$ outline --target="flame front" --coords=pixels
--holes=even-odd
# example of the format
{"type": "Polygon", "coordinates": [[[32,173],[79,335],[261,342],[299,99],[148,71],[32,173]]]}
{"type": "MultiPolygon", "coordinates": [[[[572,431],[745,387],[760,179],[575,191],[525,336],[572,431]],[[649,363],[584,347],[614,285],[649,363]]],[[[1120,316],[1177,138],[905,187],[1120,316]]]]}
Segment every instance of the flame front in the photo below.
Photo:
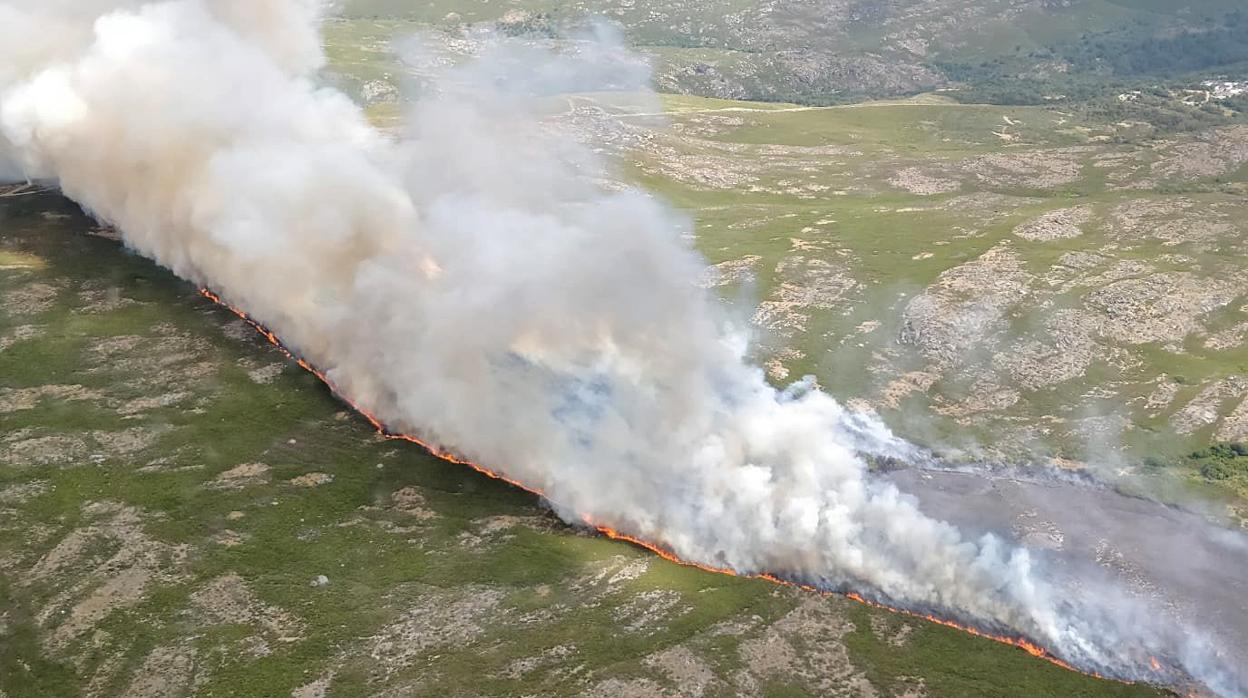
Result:
{"type": "Polygon", "coordinates": [[[232,310],[281,350],[363,414],[381,433],[545,498],[565,521],[580,522],[680,562],[701,560],[778,583],[865,595],[870,601],[949,616],[979,629],[1024,637],[1071,663],[1128,679],[1152,678],[1147,656],[1220,682],[1223,669],[1237,688],[1248,683],[1186,628],[1149,622],[1098,591],[1066,599],[1025,549],[991,533],[972,539],[952,524],[930,517],[892,482],[871,476],[865,455],[906,459],[916,450],[880,421],[840,402],[807,379],[780,390],[750,358],[749,327],[726,314],[713,293],[693,282],[706,267],[691,243],[692,222],[641,187],[624,186],[610,144],[569,137],[549,109],[550,96],[603,88],[644,109],[655,99],[649,63],[608,32],[547,47],[499,36],[480,56],[429,70],[429,87],[412,105],[400,140],[371,126],[364,109],[323,81],[322,3],[305,0],[96,0],[88,3],[0,0],[0,16],[19,29],[0,48],[0,123],[1,158],[34,179],[47,178],[103,225],[116,229],[130,250],[247,308],[232,310]]]}
{"type": "MultiPolygon", "coordinates": [[[[636,546],[672,563],[716,574],[762,580],[782,586],[827,596],[838,595],[870,607],[926,621],[1020,649],[1035,657],[1067,670],[1100,679],[1110,680],[1129,685],[1135,682],[1079,668],[1063,660],[1051,651],[1023,637],[991,633],[968,624],[926,613],[893,606],[867,598],[860,593],[852,591],[834,592],[811,585],[788,580],[771,573],[743,574],[731,569],[707,565],[683,559],[659,544],[642,539],[596,522],[588,514],[581,514],[582,523],[607,538],[636,546]]],[[[243,310],[224,301],[217,293],[205,288],[199,291],[203,297],[228,310],[250,326],[288,358],[323,382],[335,396],[363,417],[385,438],[414,444],[445,461],[466,466],[485,476],[505,483],[542,498],[548,498],[542,490],[507,476],[494,469],[461,457],[412,435],[392,432],[378,417],[349,398],[320,370],[288,349],[278,336],[243,310]]],[[[1168,673],[1156,657],[1149,657],[1149,664],[1159,680],[1166,678],[1168,673]]]]}

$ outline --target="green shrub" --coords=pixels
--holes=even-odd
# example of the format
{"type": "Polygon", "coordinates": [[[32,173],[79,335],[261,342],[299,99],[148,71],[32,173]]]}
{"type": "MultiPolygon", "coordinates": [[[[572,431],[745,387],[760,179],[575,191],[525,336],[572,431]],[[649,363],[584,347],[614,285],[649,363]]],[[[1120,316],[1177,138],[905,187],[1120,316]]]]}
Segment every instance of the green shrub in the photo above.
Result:
{"type": "Polygon", "coordinates": [[[1206,449],[1196,451],[1189,455],[1189,460],[1199,471],[1202,477],[1211,481],[1223,482],[1234,479],[1248,479],[1248,443],[1215,443],[1206,449]]]}
{"type": "Polygon", "coordinates": [[[1237,468],[1235,464],[1224,461],[1214,460],[1203,464],[1200,469],[1201,475],[1205,478],[1212,481],[1226,481],[1245,470],[1243,466],[1237,468]]]}

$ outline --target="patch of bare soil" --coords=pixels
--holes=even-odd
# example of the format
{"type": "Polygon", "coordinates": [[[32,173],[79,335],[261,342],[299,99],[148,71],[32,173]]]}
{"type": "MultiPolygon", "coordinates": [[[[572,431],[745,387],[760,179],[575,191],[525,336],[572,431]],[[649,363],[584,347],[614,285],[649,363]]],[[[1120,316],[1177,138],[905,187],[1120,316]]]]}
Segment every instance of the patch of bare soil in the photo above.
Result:
{"type": "Polygon", "coordinates": [[[943,369],[964,363],[970,358],[989,349],[994,342],[993,336],[1005,327],[1007,310],[1027,296],[1033,277],[1025,270],[1021,257],[1009,245],[999,245],[975,260],[946,271],[921,294],[912,299],[904,310],[899,342],[915,346],[938,368],[943,369]]]}
{"type": "Polygon", "coordinates": [[[1126,344],[1142,344],[1154,342],[1179,343],[1189,335],[1202,329],[1201,320],[1206,314],[1232,303],[1243,291],[1244,281],[1201,277],[1189,272],[1161,272],[1138,278],[1124,279],[1095,290],[1086,296],[1085,304],[1103,317],[1099,329],[1101,335],[1126,344]]]}
{"type": "Polygon", "coordinates": [[[1167,246],[1173,246],[1189,243],[1194,243],[1203,247],[1227,237],[1234,233],[1236,228],[1228,222],[1221,222],[1210,220],[1206,217],[1194,220],[1188,219],[1166,222],[1155,227],[1152,232],[1152,236],[1167,246]]]}
{"type": "Polygon", "coordinates": [[[661,672],[669,682],[676,687],[676,695],[685,698],[699,698],[709,691],[721,692],[726,688],[717,677],[713,668],[705,659],[686,647],[676,646],[651,655],[645,658],[644,664],[661,672]]]}
{"type": "Polygon", "coordinates": [[[980,156],[961,164],[962,169],[987,185],[1006,188],[1020,187],[1036,189],[1049,189],[1075,182],[1081,177],[1081,164],[1077,154],[1058,151],[1017,153],[996,153],[980,156]]]}
{"type": "Polygon", "coordinates": [[[967,396],[960,400],[939,405],[935,408],[938,413],[946,416],[963,419],[980,415],[994,415],[1018,403],[1022,399],[1019,391],[1011,387],[1001,385],[994,376],[986,375],[980,377],[971,387],[967,396]]]}
{"type": "Polygon", "coordinates": [[[789,337],[806,331],[812,311],[836,309],[860,286],[850,274],[846,265],[821,258],[793,255],[781,261],[776,268],[776,275],[779,282],[768,299],[759,304],[752,322],[783,337],[789,337]]]}
{"type": "Polygon", "coordinates": [[[1162,155],[1161,159],[1151,165],[1149,178],[1135,185],[1140,188],[1153,188],[1161,181],[1170,180],[1189,181],[1226,175],[1238,169],[1248,162],[1248,126],[1236,125],[1199,134],[1192,140],[1163,143],[1160,148],[1162,155]]]}
{"type": "Polygon", "coordinates": [[[651,679],[642,678],[636,679],[627,679],[611,678],[599,682],[584,694],[586,698],[668,698],[670,694],[658,683],[651,679]]]}
{"type": "MultiPolygon", "coordinates": [[[[879,402],[882,406],[891,409],[898,409],[902,400],[914,393],[925,393],[939,378],[939,373],[915,371],[906,373],[892,380],[881,390],[879,402]]],[[[891,368],[885,368],[889,375],[893,375],[891,368]]]]}
{"type": "Polygon", "coordinates": [[[1118,205],[1111,210],[1109,216],[1109,232],[1121,237],[1147,234],[1159,221],[1170,219],[1195,209],[1197,205],[1194,200],[1184,197],[1173,197],[1169,198],[1151,198],[1129,201],[1118,205]]]}
{"type": "Polygon", "coordinates": [[[1072,251],[1063,254],[1055,266],[1066,270],[1078,272],[1085,272],[1103,265],[1106,261],[1105,257],[1097,253],[1085,251],[1072,251]]]}
{"type": "Polygon", "coordinates": [[[748,255],[738,259],[725,261],[707,268],[700,285],[704,288],[712,288],[750,282],[754,279],[756,267],[762,258],[755,255],[748,255]]]}
{"type": "Polygon", "coordinates": [[[496,628],[506,623],[510,610],[499,607],[505,595],[502,590],[489,587],[471,585],[446,590],[429,587],[415,605],[403,613],[397,621],[386,626],[376,635],[367,639],[365,651],[376,663],[377,669],[384,677],[411,665],[420,655],[441,646],[470,647],[484,634],[487,625],[496,628]]]}
{"type": "Polygon", "coordinates": [[[223,335],[231,339],[241,342],[248,343],[257,341],[258,335],[255,329],[240,319],[232,319],[220,326],[223,335]]]}
{"type": "Polygon", "coordinates": [[[1093,338],[1098,328],[1099,317],[1083,310],[1063,309],[1054,312],[1045,319],[1047,338],[1022,340],[994,357],[994,364],[1009,375],[1016,384],[1025,389],[1034,390],[1058,384],[1084,375],[1095,358],[1105,349],[1097,345],[1093,338]]]}
{"type": "Polygon", "coordinates": [[[667,621],[681,616],[693,610],[691,606],[682,604],[682,598],[679,592],[667,589],[651,589],[635,595],[612,610],[612,616],[625,632],[649,635],[662,630],[667,621]]]}
{"type": "Polygon", "coordinates": [[[1048,212],[1024,223],[1014,229],[1013,234],[1025,240],[1041,242],[1078,237],[1084,233],[1081,227],[1091,219],[1091,209],[1087,207],[1072,207],[1048,212]]]}
{"type": "Polygon", "coordinates": [[[824,599],[808,598],[801,601],[798,607],[765,629],[761,635],[742,642],[738,651],[746,669],[734,678],[739,694],[760,695],[763,682],[770,678],[779,678],[787,682],[798,681],[814,695],[855,697],[876,696],[876,691],[859,669],[852,664],[843,641],[844,636],[855,627],[824,599]]]}
{"type": "Polygon", "coordinates": [[[1157,240],[1170,247],[1186,244],[1196,245],[1196,249],[1203,249],[1230,237],[1236,232],[1237,208],[1202,203],[1187,197],[1136,199],[1116,206],[1110,211],[1108,230],[1112,239],[1127,243],[1147,239],[1157,240]]]}
{"type": "Polygon", "coordinates": [[[740,157],[740,150],[744,147],[731,144],[721,144],[708,141],[696,141],[700,147],[695,151],[688,148],[690,141],[686,138],[677,147],[666,143],[656,143],[647,149],[648,158],[641,166],[649,173],[701,188],[719,190],[740,189],[757,182],[763,166],[758,160],[740,157]]]}
{"type": "Polygon", "coordinates": [[[428,520],[438,518],[438,514],[426,506],[426,501],[418,487],[404,487],[392,493],[390,497],[393,509],[421,520],[428,520]]]}
{"type": "Polygon", "coordinates": [[[876,637],[893,647],[904,647],[908,642],[914,631],[914,627],[910,622],[882,614],[872,614],[869,621],[872,633],[876,637]]]}
{"type": "Polygon", "coordinates": [[[264,602],[254,593],[243,578],[234,573],[229,573],[214,580],[191,595],[191,603],[201,621],[212,624],[253,626],[258,630],[281,642],[291,642],[299,640],[304,630],[303,622],[284,609],[264,602]]]}
{"type": "Polygon", "coordinates": [[[21,286],[14,290],[8,291],[4,296],[4,308],[7,313],[14,316],[22,316],[39,314],[50,310],[55,306],[60,290],[57,286],[43,282],[33,282],[21,286]]]}
{"type": "Polygon", "coordinates": [[[298,476],[290,480],[290,484],[301,487],[310,488],[321,486],[331,483],[334,479],[333,475],[317,472],[313,472],[298,476]]]}
{"type": "Polygon", "coordinates": [[[594,568],[586,575],[572,581],[568,587],[573,591],[590,591],[596,597],[618,591],[625,584],[639,578],[649,570],[651,561],[648,557],[629,558],[622,556],[614,556],[606,560],[594,564],[594,568]]]}
{"type": "Polygon", "coordinates": [[[34,325],[20,325],[9,330],[0,336],[0,353],[18,343],[38,338],[47,333],[43,327],[34,325]]]}
{"type": "Polygon", "coordinates": [[[500,515],[477,519],[472,522],[470,530],[463,531],[457,538],[458,547],[470,550],[483,550],[488,547],[503,543],[514,538],[518,529],[527,529],[537,531],[552,531],[551,519],[534,516],[518,516],[500,515]]]}
{"type": "Polygon", "coordinates": [[[263,385],[267,385],[273,383],[282,373],[286,367],[285,363],[277,362],[273,362],[267,363],[248,358],[239,359],[239,364],[247,372],[249,379],[258,384],[263,385]]]}
{"type": "Polygon", "coordinates": [[[1161,410],[1169,406],[1174,400],[1182,386],[1179,382],[1167,375],[1163,374],[1155,380],[1156,386],[1153,390],[1145,399],[1145,408],[1151,411],[1149,417],[1155,417],[1159,415],[1161,410]]]}
{"type": "Polygon", "coordinates": [[[332,672],[330,675],[317,679],[317,680],[294,689],[291,694],[291,698],[327,698],[333,677],[332,672]]]}
{"type": "Polygon", "coordinates": [[[918,167],[906,167],[898,171],[887,180],[889,184],[913,194],[923,196],[928,196],[955,192],[962,188],[961,182],[956,179],[948,178],[929,173],[918,167]]]}
{"type": "Polygon", "coordinates": [[[92,503],[84,506],[83,513],[91,523],[68,533],[20,578],[22,586],[42,585],[54,588],[57,592],[37,611],[36,620],[45,633],[41,639],[47,650],[59,650],[84,635],[115,611],[135,606],[145,598],[153,584],[175,582],[180,579],[188,550],[185,546],[172,546],[149,537],[143,530],[145,521],[156,517],[146,516],[137,509],[114,503],[92,503]]]}
{"type": "Polygon", "coordinates": [[[0,505],[20,505],[51,490],[51,484],[45,480],[35,480],[27,482],[0,487],[0,505]]]}
{"type": "Polygon", "coordinates": [[[177,698],[190,695],[193,687],[196,662],[196,649],[192,646],[185,647],[160,647],[150,652],[136,672],[124,694],[128,698],[177,698]]]}
{"type": "Polygon", "coordinates": [[[46,385],[38,387],[18,389],[8,388],[0,389],[0,414],[26,410],[35,409],[44,399],[48,399],[70,402],[78,401],[99,400],[104,396],[97,391],[88,389],[80,385],[46,385]]]}
{"type": "Polygon", "coordinates": [[[739,116],[719,113],[704,113],[686,117],[682,120],[671,124],[670,128],[673,132],[688,136],[707,138],[717,136],[729,130],[740,128],[746,124],[746,120],[739,116]]]}
{"type": "Polygon", "coordinates": [[[1205,348],[1217,351],[1232,349],[1242,346],[1248,335],[1248,322],[1242,322],[1210,335],[1204,343],[1205,348]]]}
{"type": "MultiPolygon", "coordinates": [[[[1098,259],[1101,264],[1107,262],[1111,259],[1105,255],[1090,254],[1081,259],[1091,265],[1080,269],[1063,265],[1056,266],[1047,276],[1050,285],[1060,292],[1068,292],[1074,289],[1099,289],[1112,283],[1126,279],[1141,278],[1156,272],[1156,267],[1145,261],[1133,259],[1123,259],[1115,261],[1107,267],[1097,267],[1093,262],[1098,259]]],[[[1064,261],[1071,255],[1064,255],[1064,261]]]]}
{"type": "Polygon", "coordinates": [[[922,678],[911,677],[911,682],[903,684],[894,688],[893,695],[897,698],[926,698],[930,695],[922,678]]]}
{"type": "Polygon", "coordinates": [[[1191,434],[1200,429],[1217,423],[1221,416],[1222,407],[1228,400],[1248,394],[1248,379],[1238,376],[1231,376],[1224,379],[1216,381],[1204,387],[1197,396],[1171,417],[1170,422],[1177,432],[1184,434],[1191,434]]]}
{"type": "Polygon", "coordinates": [[[229,529],[225,529],[213,535],[212,538],[213,542],[223,547],[230,548],[237,547],[243,545],[249,537],[236,531],[229,529]]]}
{"type": "Polygon", "coordinates": [[[518,680],[544,667],[563,663],[575,655],[577,650],[574,646],[558,645],[533,656],[518,659],[510,663],[501,673],[503,677],[513,680],[518,680]]]}
{"type": "Polygon", "coordinates": [[[86,462],[90,453],[87,442],[84,438],[74,435],[50,434],[44,431],[27,428],[9,433],[0,438],[0,463],[16,468],[45,466],[70,467],[86,462]]]}
{"type": "Polygon", "coordinates": [[[151,448],[169,427],[135,427],[125,430],[108,432],[102,431],[90,432],[97,446],[97,451],[103,451],[94,455],[103,455],[107,457],[129,456],[151,448]]]}
{"type": "Polygon", "coordinates": [[[154,396],[138,398],[126,402],[117,409],[118,414],[125,416],[131,416],[138,415],[151,410],[175,406],[191,398],[192,394],[185,391],[177,391],[154,396]]]}
{"type": "Polygon", "coordinates": [[[245,487],[264,483],[268,481],[270,468],[267,464],[259,463],[248,463],[237,466],[218,475],[208,486],[224,489],[240,489],[245,487]]]}
{"type": "Polygon", "coordinates": [[[791,375],[790,369],[785,363],[805,358],[806,353],[791,347],[782,347],[763,363],[769,377],[776,381],[787,381],[791,375]]]}
{"type": "Polygon", "coordinates": [[[1215,438],[1220,441],[1231,442],[1241,442],[1248,439],[1248,399],[1244,399],[1222,422],[1218,429],[1215,438]]]}
{"type": "Polygon", "coordinates": [[[97,281],[84,282],[78,293],[78,302],[74,310],[79,313],[90,314],[95,314],[115,311],[130,306],[137,305],[138,301],[125,296],[121,288],[97,281]]]}
{"type": "Polygon", "coordinates": [[[153,326],[151,336],[129,335],[101,338],[92,343],[86,351],[85,359],[91,373],[105,373],[116,375],[120,386],[148,396],[171,395],[188,391],[197,394],[207,391],[207,384],[218,369],[217,363],[202,350],[201,340],[170,325],[153,326]]]}

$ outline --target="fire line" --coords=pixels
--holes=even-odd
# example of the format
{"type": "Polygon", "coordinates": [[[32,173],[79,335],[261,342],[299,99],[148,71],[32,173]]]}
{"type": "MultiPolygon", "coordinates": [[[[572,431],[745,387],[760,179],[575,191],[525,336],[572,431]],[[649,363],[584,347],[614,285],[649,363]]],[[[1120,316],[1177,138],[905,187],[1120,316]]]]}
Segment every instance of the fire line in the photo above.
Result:
{"type": "MultiPolygon", "coordinates": [[[[838,595],[866,606],[926,621],[1020,649],[1032,656],[1046,661],[1063,669],[1095,678],[1133,686],[1134,681],[1104,675],[1094,671],[1081,669],[1062,659],[1051,651],[1023,637],[994,634],[960,622],[871,600],[854,591],[833,592],[808,584],[791,581],[769,573],[743,574],[731,569],[717,567],[683,559],[661,545],[632,536],[596,522],[586,513],[580,516],[584,524],[606,538],[630,544],[675,564],[721,575],[762,580],[786,587],[827,596],[838,595]]],[[[385,438],[417,445],[439,459],[467,467],[491,479],[497,480],[544,499],[550,499],[541,490],[509,477],[488,467],[463,458],[412,435],[391,432],[379,418],[353,401],[339,390],[326,374],[287,348],[278,336],[245,311],[228,303],[208,288],[200,288],[199,295],[232,313],[256,331],[282,354],[325,384],[332,394],[369,422],[385,438]]],[[[1163,674],[1163,667],[1156,658],[1150,657],[1149,662],[1155,673],[1163,674]]]]}

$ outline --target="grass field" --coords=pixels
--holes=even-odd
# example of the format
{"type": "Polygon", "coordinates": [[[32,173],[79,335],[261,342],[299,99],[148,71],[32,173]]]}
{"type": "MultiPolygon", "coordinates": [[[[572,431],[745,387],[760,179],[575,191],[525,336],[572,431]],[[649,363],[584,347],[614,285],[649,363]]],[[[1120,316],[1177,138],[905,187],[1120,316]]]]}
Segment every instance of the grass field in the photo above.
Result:
{"type": "Polygon", "coordinates": [[[0,688],[6,696],[174,695],[800,695],[921,690],[936,696],[992,696],[1019,691],[1038,696],[1150,695],[1155,691],[1085,678],[989,641],[831,598],[679,567],[626,545],[586,535],[557,521],[531,496],[409,447],[380,439],[318,383],[185,283],[90,231],[95,226],[64,200],[44,194],[0,201],[0,247],[0,500],[0,688]]]}
{"type": "Polygon", "coordinates": [[[1237,0],[1196,0],[1177,4],[1147,0],[1074,0],[1057,4],[1015,0],[988,2],[960,0],[850,0],[840,3],[765,3],[754,0],[708,0],[701,2],[598,0],[558,3],[542,0],[413,3],[400,0],[347,0],[339,9],[345,24],[384,21],[390,26],[450,33],[493,28],[505,33],[554,37],[593,18],[617,25],[629,43],[655,60],[659,86],[666,91],[722,97],[825,104],[910,95],[937,88],[951,88],[977,102],[1032,103],[1042,95],[1070,105],[1112,98],[1121,90],[1162,84],[1189,85],[1209,76],[1242,74],[1248,59],[1236,38],[1243,8],[1237,0]]]}
{"type": "Polygon", "coordinates": [[[1106,125],[1080,124],[1052,109],[955,105],[928,100],[826,109],[741,111],[738,104],[673,97],[667,146],[636,154],[634,176],[697,220],[699,246],[711,263],[737,270],[722,294],[748,317],[774,302],[789,314],[762,326],[763,360],[781,358],[789,376],[808,372],[845,399],[866,398],[905,433],[937,441],[970,432],[1002,453],[1012,446],[1122,462],[1159,450],[1175,454],[1240,430],[1230,418],[1244,395],[1236,385],[1248,362],[1239,333],[1246,319],[1240,305],[1245,171],[1242,154],[1225,157],[1217,151],[1246,135],[1239,130],[1136,147],[1105,142],[1106,125]],[[926,341],[949,341],[960,317],[978,313],[992,317],[971,327],[967,355],[947,356],[926,341]],[[1028,376],[1011,362],[1018,352],[1056,364],[1071,347],[1085,354],[1075,366],[1054,365],[1052,375],[1028,376]],[[886,395],[900,374],[923,372],[925,384],[896,405],[886,395]],[[905,325],[921,320],[931,326],[930,336],[909,345],[896,341],[905,325]],[[1122,427],[1103,439],[1085,429],[1115,414],[1122,427]],[[1047,225],[1045,217],[1072,210],[1078,225],[1047,225]],[[935,302],[939,316],[917,318],[916,298],[935,302]],[[1007,391],[1010,404],[978,405],[984,393],[1007,391]],[[1215,404],[1212,415],[1194,403],[1203,394],[1215,404]],[[1173,393],[1149,400],[1161,385],[1173,393]]]}
{"type": "MultiPolygon", "coordinates": [[[[529,495],[375,435],[319,384],[186,284],[124,250],[67,201],[41,194],[0,200],[0,696],[331,695],[795,695],[1066,696],[1156,695],[1160,691],[1081,677],[996,643],[835,599],[685,568],[563,525],[529,495]]],[[[756,330],[758,358],[778,385],[810,373],[840,399],[881,414],[900,434],[950,452],[1104,467],[1244,512],[1238,478],[1214,482],[1178,455],[1248,435],[1248,282],[1243,281],[1248,132],[1236,125],[1138,142],[1139,125],[1092,119],[1056,106],[983,106],[928,94],[829,108],[663,94],[661,126],[598,94],[552,97],[550,122],[593,144],[601,128],[616,134],[621,181],[642,185],[688,215],[726,310],[756,330]],[[1141,464],[1151,454],[1171,463],[1161,469],[1141,464]]],[[[407,83],[421,78],[394,58],[390,40],[416,29],[499,19],[518,3],[413,5],[351,5],[356,16],[329,24],[327,35],[333,82],[371,100],[368,113],[389,130],[401,124],[407,83]]],[[[957,58],[1052,42],[1078,27],[1091,31],[1134,17],[1167,21],[1166,3],[1090,0],[1047,22],[988,23],[973,41],[948,49],[957,58]]],[[[712,32],[693,41],[680,22],[628,16],[649,48],[674,65],[704,62],[773,82],[746,45],[730,45],[712,32]]],[[[747,4],[727,1],[677,9],[726,16],[747,4]]],[[[853,30],[865,46],[894,35],[853,30]]]]}

